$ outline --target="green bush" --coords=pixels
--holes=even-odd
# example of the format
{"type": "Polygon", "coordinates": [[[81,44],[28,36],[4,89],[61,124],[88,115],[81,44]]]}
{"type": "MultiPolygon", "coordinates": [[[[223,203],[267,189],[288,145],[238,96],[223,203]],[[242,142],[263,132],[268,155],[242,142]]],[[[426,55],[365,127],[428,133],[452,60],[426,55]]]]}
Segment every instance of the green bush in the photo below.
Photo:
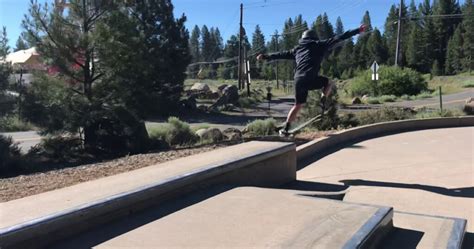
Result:
{"type": "Polygon", "coordinates": [[[8,132],[25,131],[32,130],[33,126],[29,123],[21,120],[16,116],[9,115],[9,116],[0,117],[0,131],[3,132],[8,132]]]}
{"type": "Polygon", "coordinates": [[[386,107],[376,110],[364,111],[356,114],[358,120],[360,125],[364,125],[376,123],[383,122],[408,119],[413,117],[411,110],[400,108],[393,108],[386,107]]]}
{"type": "MultiPolygon", "coordinates": [[[[326,113],[322,121],[313,123],[313,127],[317,128],[319,130],[323,130],[334,129],[338,127],[339,123],[339,118],[337,113],[338,111],[338,99],[339,97],[337,92],[333,92],[332,96],[326,101],[326,113]]],[[[320,106],[321,92],[319,91],[310,91],[308,96],[307,103],[303,109],[302,114],[303,121],[306,121],[320,114],[322,110],[320,106]]]]}
{"type": "Polygon", "coordinates": [[[405,94],[410,95],[414,95],[418,94],[422,91],[427,89],[427,83],[421,74],[409,68],[403,68],[393,67],[381,67],[379,71],[379,80],[375,87],[375,82],[372,81],[371,76],[372,72],[368,70],[358,75],[350,85],[350,91],[352,96],[361,96],[367,94],[372,94],[375,90],[376,94],[401,96],[405,94]]]}
{"type": "Polygon", "coordinates": [[[276,124],[276,120],[272,118],[268,118],[270,119],[260,120],[256,120],[248,124],[247,127],[248,134],[252,136],[264,136],[271,135],[275,134],[276,124]]]}
{"type": "Polygon", "coordinates": [[[46,137],[42,139],[40,143],[31,148],[28,154],[35,157],[42,157],[46,158],[50,161],[56,163],[70,163],[77,162],[86,157],[86,154],[81,139],[76,137],[69,137],[56,136],[52,137],[46,137]]]}
{"type": "Polygon", "coordinates": [[[464,88],[473,88],[474,86],[474,82],[465,82],[463,85],[464,88]]]}
{"type": "Polygon", "coordinates": [[[395,102],[397,98],[396,96],[392,95],[384,95],[379,97],[381,101],[381,102],[385,103],[386,102],[395,102]]]}
{"type": "Polygon", "coordinates": [[[21,154],[18,146],[13,141],[11,137],[7,137],[0,135],[0,176],[12,174],[20,171],[22,166],[21,154]]]}
{"type": "Polygon", "coordinates": [[[381,104],[380,100],[379,99],[379,98],[374,97],[370,97],[368,98],[367,99],[367,103],[370,104],[381,104]]]}
{"type": "Polygon", "coordinates": [[[167,123],[161,126],[157,126],[150,129],[150,137],[155,140],[165,141],[168,145],[172,146],[179,145],[190,145],[194,144],[199,140],[198,138],[187,123],[180,120],[176,117],[170,117],[167,123]]]}
{"type": "Polygon", "coordinates": [[[445,117],[454,117],[463,116],[464,114],[462,111],[458,110],[445,110],[441,111],[439,110],[431,111],[424,109],[420,110],[419,110],[417,114],[416,113],[415,118],[420,119],[428,118],[445,117]]]}

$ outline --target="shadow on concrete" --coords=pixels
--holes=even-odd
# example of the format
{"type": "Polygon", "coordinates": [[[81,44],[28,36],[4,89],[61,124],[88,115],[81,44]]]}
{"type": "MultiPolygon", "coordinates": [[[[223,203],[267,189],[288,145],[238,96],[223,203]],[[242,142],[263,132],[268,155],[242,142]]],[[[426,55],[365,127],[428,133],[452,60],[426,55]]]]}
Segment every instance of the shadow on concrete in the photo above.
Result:
{"type": "Polygon", "coordinates": [[[458,188],[451,189],[435,186],[416,184],[395,183],[389,182],[367,181],[368,180],[354,179],[355,180],[349,179],[351,180],[341,180],[340,182],[344,183],[344,185],[351,186],[364,186],[387,187],[396,188],[417,189],[427,191],[443,195],[454,197],[470,198],[474,198],[474,187],[458,188]]]}
{"type": "Polygon", "coordinates": [[[399,248],[408,249],[415,249],[423,237],[424,233],[419,231],[399,228],[398,227],[394,227],[381,244],[380,248],[387,249],[401,249],[399,248]]]}
{"type": "Polygon", "coordinates": [[[48,248],[57,249],[65,248],[76,249],[91,248],[142,226],[176,212],[190,206],[230,190],[236,186],[223,185],[197,192],[193,192],[182,197],[167,201],[163,204],[155,207],[150,208],[144,211],[132,214],[122,219],[89,230],[83,233],[56,243],[48,248]]]}
{"type": "Polygon", "coordinates": [[[345,148],[356,149],[365,149],[366,147],[361,145],[355,144],[351,145],[350,145],[345,148]]]}
{"type": "Polygon", "coordinates": [[[334,184],[322,183],[315,182],[301,181],[298,180],[282,186],[281,185],[280,189],[296,190],[301,191],[309,191],[313,193],[301,193],[300,195],[304,196],[313,197],[324,198],[328,199],[343,200],[344,196],[346,192],[344,191],[349,187],[347,186],[334,184]]]}
{"type": "Polygon", "coordinates": [[[472,233],[466,232],[465,236],[464,237],[463,244],[462,248],[465,249],[470,249],[474,248],[474,233],[472,233]]]}

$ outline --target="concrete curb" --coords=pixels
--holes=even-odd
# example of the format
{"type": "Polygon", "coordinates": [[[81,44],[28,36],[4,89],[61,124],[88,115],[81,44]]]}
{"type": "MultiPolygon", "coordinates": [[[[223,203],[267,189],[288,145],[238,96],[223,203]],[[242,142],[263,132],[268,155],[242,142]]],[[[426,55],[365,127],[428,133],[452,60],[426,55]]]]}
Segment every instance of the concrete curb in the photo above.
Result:
{"type": "Polygon", "coordinates": [[[389,207],[380,207],[376,214],[369,219],[353,236],[344,246],[343,249],[364,248],[371,248],[378,244],[384,237],[389,231],[392,228],[393,208],[389,207]]]}
{"type": "Polygon", "coordinates": [[[245,185],[266,186],[282,183],[277,181],[291,181],[296,177],[296,165],[295,144],[283,143],[277,148],[259,150],[235,160],[224,160],[184,174],[174,176],[161,181],[124,192],[82,205],[55,213],[19,224],[0,229],[0,248],[38,248],[76,233],[110,221],[156,204],[161,202],[203,187],[225,183],[245,185]],[[291,161],[288,169],[273,169],[281,172],[274,172],[279,179],[269,177],[265,178],[265,174],[261,174],[260,170],[269,170],[270,168],[263,166],[258,169],[248,169],[269,160],[269,164],[273,164],[276,158],[280,163],[282,154],[291,161]],[[257,176],[249,177],[249,173],[257,176]]]}
{"type": "Polygon", "coordinates": [[[331,134],[327,137],[321,138],[307,143],[297,147],[297,157],[299,164],[305,165],[305,161],[311,159],[313,162],[346,146],[352,144],[369,139],[393,134],[412,131],[428,129],[443,128],[457,127],[474,126],[474,116],[462,116],[464,117],[441,118],[406,120],[380,123],[363,126],[350,129],[331,134]]]}
{"type": "Polygon", "coordinates": [[[412,215],[426,217],[441,219],[452,220],[454,224],[450,233],[449,239],[447,243],[446,249],[461,249],[462,247],[464,236],[466,231],[467,221],[467,220],[459,218],[443,216],[422,214],[410,212],[399,211],[395,211],[395,213],[412,215]]]}

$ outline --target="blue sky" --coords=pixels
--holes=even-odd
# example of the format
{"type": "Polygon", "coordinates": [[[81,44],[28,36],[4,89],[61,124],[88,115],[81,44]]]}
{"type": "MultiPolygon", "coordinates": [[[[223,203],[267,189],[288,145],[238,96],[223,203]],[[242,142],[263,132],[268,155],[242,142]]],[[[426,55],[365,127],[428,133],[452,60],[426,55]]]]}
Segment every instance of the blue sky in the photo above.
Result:
{"type": "MultiPolygon", "coordinates": [[[[346,29],[357,27],[359,24],[365,11],[368,10],[371,16],[373,26],[382,28],[390,7],[392,4],[399,3],[399,0],[265,0],[172,0],[175,7],[175,16],[177,17],[184,13],[187,17],[187,26],[190,30],[196,25],[201,26],[205,24],[209,27],[218,27],[220,30],[225,42],[231,34],[237,34],[239,19],[239,9],[240,3],[244,3],[244,25],[249,35],[254,31],[256,23],[260,25],[267,39],[276,29],[281,32],[284,21],[290,17],[294,17],[299,14],[302,14],[304,19],[311,25],[318,15],[326,11],[333,26],[338,16],[342,16],[341,17],[346,29]]],[[[0,26],[6,26],[12,48],[21,32],[21,21],[29,6],[29,0],[0,0],[0,26]]],[[[50,2],[53,0],[40,0],[40,2],[46,1],[50,2]]],[[[416,0],[417,3],[422,0],[416,0]]]]}

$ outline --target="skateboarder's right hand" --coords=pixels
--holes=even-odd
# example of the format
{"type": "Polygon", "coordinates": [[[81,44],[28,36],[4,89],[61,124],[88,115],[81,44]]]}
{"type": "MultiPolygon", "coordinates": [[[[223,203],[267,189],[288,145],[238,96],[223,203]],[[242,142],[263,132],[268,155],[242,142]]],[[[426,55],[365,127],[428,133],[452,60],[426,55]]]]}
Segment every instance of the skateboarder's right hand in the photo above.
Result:
{"type": "Polygon", "coordinates": [[[361,24],[359,28],[359,33],[364,33],[366,31],[367,27],[365,24],[361,24]]]}

